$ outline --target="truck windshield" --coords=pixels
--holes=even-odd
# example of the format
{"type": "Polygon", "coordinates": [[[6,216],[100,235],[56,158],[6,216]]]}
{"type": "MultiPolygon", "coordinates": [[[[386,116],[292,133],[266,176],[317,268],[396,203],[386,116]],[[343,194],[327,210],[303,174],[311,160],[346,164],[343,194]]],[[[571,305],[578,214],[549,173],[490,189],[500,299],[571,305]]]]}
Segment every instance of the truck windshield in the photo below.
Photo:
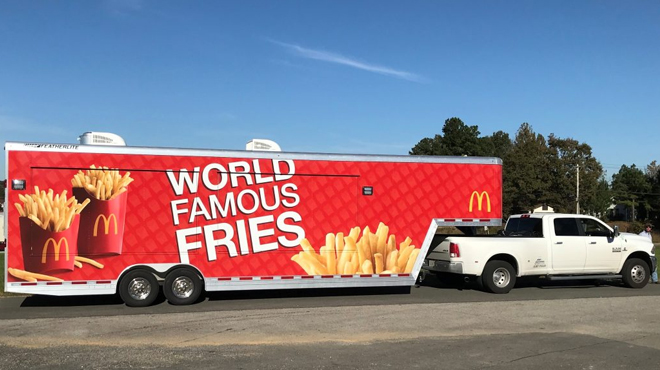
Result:
{"type": "Polygon", "coordinates": [[[505,235],[512,236],[525,236],[542,237],[543,235],[541,218],[512,218],[507,221],[505,231],[505,235]]]}

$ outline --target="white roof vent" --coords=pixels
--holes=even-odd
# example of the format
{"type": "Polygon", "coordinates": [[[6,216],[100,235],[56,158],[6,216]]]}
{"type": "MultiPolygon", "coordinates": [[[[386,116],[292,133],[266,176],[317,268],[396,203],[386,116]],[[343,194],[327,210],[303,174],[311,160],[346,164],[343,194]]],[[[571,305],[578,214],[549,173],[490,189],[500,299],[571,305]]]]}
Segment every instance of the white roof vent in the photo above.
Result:
{"type": "Polygon", "coordinates": [[[265,139],[254,139],[249,141],[246,145],[246,150],[257,151],[282,151],[279,145],[273,141],[265,139]]]}
{"type": "Polygon", "coordinates": [[[124,146],[126,145],[125,141],[118,135],[112,133],[102,132],[86,132],[77,138],[81,145],[103,145],[124,146]]]}

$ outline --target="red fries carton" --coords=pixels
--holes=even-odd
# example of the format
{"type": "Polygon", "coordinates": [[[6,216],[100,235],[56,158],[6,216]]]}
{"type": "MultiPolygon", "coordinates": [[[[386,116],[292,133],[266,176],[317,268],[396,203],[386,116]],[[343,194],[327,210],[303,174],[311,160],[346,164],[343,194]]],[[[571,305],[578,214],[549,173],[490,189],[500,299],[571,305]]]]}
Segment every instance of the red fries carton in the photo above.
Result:
{"type": "Polygon", "coordinates": [[[80,256],[91,256],[120,255],[122,252],[122,247],[125,224],[127,193],[126,191],[109,200],[100,200],[91,195],[84,188],[73,188],[72,192],[76,198],[82,201],[89,198],[90,202],[81,213],[80,228],[78,235],[78,251],[80,256]]]}
{"type": "Polygon", "coordinates": [[[30,219],[26,217],[20,217],[19,219],[22,248],[25,270],[38,273],[45,273],[73,271],[74,267],[74,259],[78,253],[78,238],[80,215],[75,215],[69,228],[59,232],[45,230],[30,219]]]}

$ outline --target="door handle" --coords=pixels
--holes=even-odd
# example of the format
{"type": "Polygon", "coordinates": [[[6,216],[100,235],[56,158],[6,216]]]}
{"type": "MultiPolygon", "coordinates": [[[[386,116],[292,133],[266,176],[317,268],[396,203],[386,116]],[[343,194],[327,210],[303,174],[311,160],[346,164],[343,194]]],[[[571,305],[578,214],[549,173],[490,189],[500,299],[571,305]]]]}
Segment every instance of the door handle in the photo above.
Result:
{"type": "Polygon", "coordinates": [[[589,243],[591,244],[597,244],[597,242],[593,241],[591,242],[589,243]]]}
{"type": "Polygon", "coordinates": [[[563,242],[559,241],[561,242],[557,242],[554,244],[563,244],[563,242]]]}

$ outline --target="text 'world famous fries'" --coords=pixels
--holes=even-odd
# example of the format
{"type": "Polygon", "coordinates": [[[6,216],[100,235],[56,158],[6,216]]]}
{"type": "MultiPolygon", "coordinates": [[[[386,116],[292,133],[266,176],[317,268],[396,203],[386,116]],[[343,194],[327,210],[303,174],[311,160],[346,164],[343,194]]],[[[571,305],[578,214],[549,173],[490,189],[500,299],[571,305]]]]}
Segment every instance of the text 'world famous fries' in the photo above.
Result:
{"type": "Polygon", "coordinates": [[[66,189],[59,194],[54,195],[53,190],[44,191],[35,186],[33,194],[19,194],[19,198],[22,203],[14,203],[21,217],[26,217],[32,220],[36,224],[46,230],[58,232],[68,229],[73,221],[75,214],[79,214],[89,202],[88,198],[80,204],[74,196],[68,198],[66,189]]]}
{"type": "Polygon", "coordinates": [[[356,274],[372,274],[411,273],[420,251],[411,244],[412,240],[408,237],[397,246],[396,235],[389,235],[389,227],[381,222],[374,234],[367,225],[362,231],[359,227],[352,228],[346,237],[342,232],[335,234],[330,233],[326,235],[325,245],[320,248],[318,254],[307,239],[303,239],[300,245],[303,251],[290,258],[303,268],[308,275],[356,274]]]}
{"type": "Polygon", "coordinates": [[[92,196],[100,200],[109,200],[114,198],[127,190],[127,187],[134,179],[130,177],[130,172],[126,172],[122,177],[117,169],[110,169],[106,167],[97,167],[92,165],[89,170],[81,171],[74,175],[71,181],[74,188],[83,188],[92,196]]]}
{"type": "Polygon", "coordinates": [[[24,280],[30,282],[35,282],[39,280],[52,281],[59,281],[59,282],[63,281],[62,279],[47,275],[40,274],[12,268],[8,268],[9,274],[19,279],[24,280]]]}

